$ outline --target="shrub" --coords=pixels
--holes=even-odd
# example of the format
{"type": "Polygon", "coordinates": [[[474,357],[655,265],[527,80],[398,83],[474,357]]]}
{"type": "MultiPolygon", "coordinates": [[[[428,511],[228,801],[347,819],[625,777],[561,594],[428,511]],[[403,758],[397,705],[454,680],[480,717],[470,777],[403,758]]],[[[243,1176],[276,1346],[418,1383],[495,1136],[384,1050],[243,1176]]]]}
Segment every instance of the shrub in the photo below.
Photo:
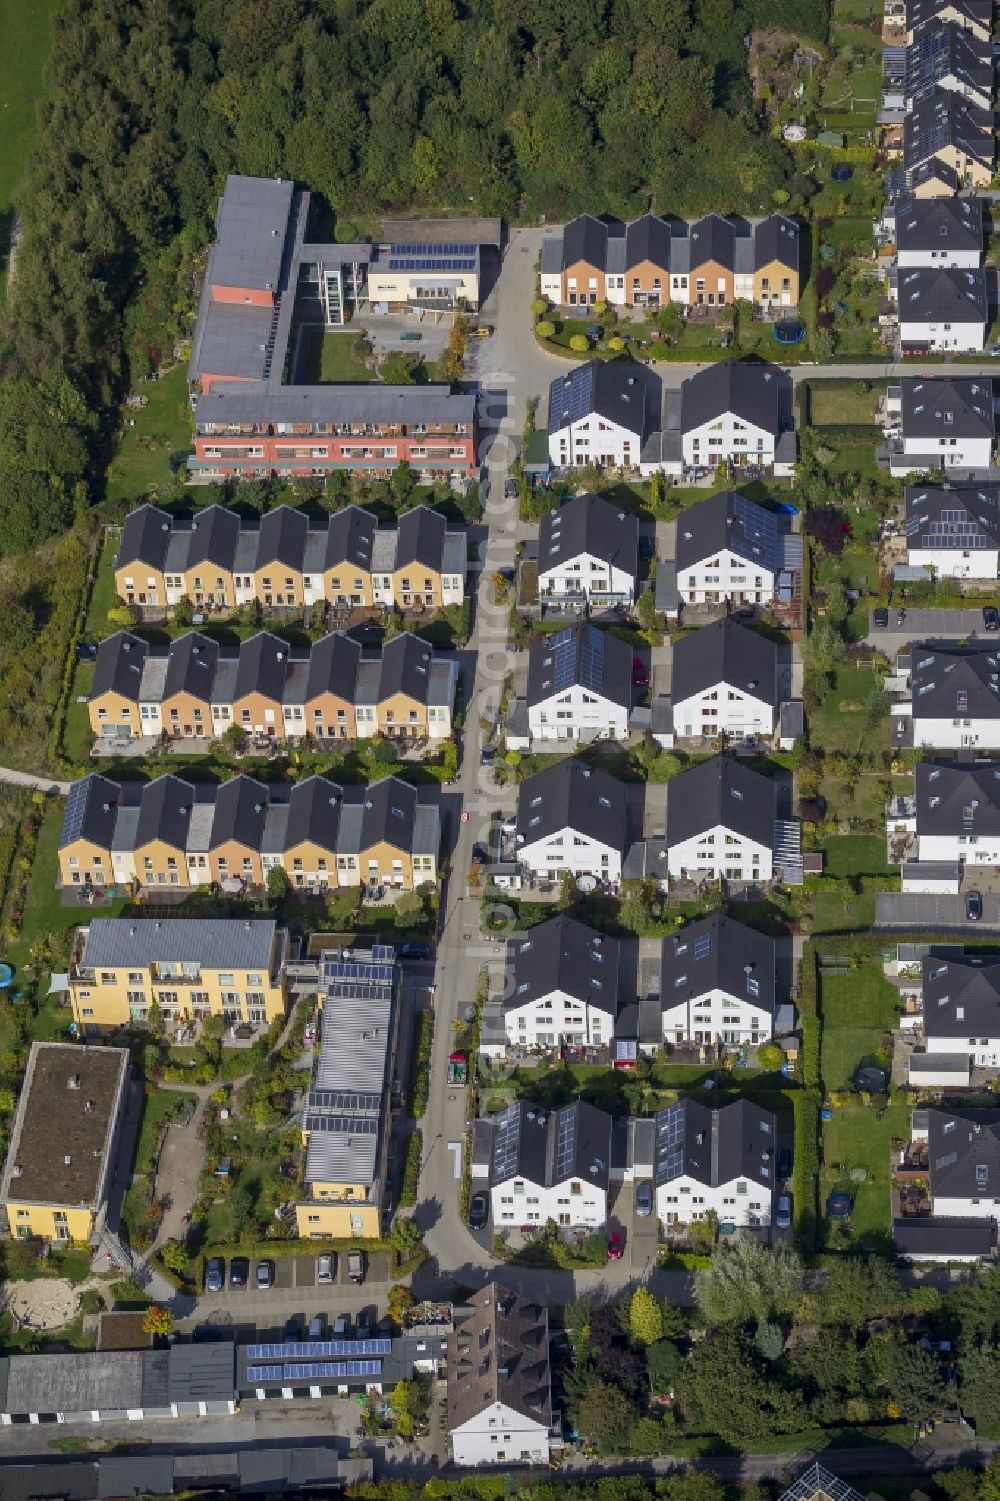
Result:
{"type": "Polygon", "coordinates": [[[407,1142],[399,1204],[401,1208],[410,1208],[416,1206],[422,1150],[422,1136],[419,1130],[414,1130],[407,1142]]]}

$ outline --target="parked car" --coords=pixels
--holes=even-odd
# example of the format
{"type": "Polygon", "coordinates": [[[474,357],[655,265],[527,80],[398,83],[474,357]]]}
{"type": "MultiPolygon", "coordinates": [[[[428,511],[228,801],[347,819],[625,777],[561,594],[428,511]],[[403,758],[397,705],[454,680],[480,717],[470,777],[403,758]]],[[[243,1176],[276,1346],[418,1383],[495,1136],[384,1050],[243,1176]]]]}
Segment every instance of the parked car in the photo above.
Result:
{"type": "Polygon", "coordinates": [[[642,687],[647,685],[649,681],[648,669],[642,659],[634,656],[632,666],[632,680],[634,685],[642,687]]]}
{"type": "Polygon", "coordinates": [[[366,1270],[366,1257],[364,1252],[358,1248],[348,1253],[347,1269],[350,1282],[355,1285],[361,1286],[365,1280],[366,1270]]]}
{"type": "Polygon", "coordinates": [[[493,333],[493,327],[488,324],[480,324],[470,329],[470,337],[481,339],[490,337],[493,333]]]}
{"type": "Polygon", "coordinates": [[[612,1232],[608,1239],[608,1261],[614,1261],[621,1260],[624,1252],[624,1240],[622,1236],[619,1232],[612,1232]]]}
{"type": "Polygon", "coordinates": [[[971,890],[966,893],[965,913],[967,921],[974,922],[981,920],[983,912],[982,894],[977,890],[971,890]]]}
{"type": "Polygon", "coordinates": [[[504,484],[504,495],[506,499],[517,499],[518,493],[517,485],[515,481],[511,479],[507,479],[504,484]]]}
{"type": "Polygon", "coordinates": [[[334,1281],[335,1269],[335,1257],[333,1253],[322,1253],[316,1258],[316,1284],[329,1284],[334,1281]]]}
{"type": "Polygon", "coordinates": [[[790,1229],[791,1225],[792,1202],[790,1195],[784,1194],[778,1198],[774,1222],[776,1228],[780,1230],[790,1229]]]}
{"type": "Polygon", "coordinates": [[[205,1275],[205,1291],[213,1293],[217,1293],[223,1290],[225,1278],[225,1263],[223,1258],[214,1257],[207,1260],[205,1275]]]}
{"type": "Polygon", "coordinates": [[[901,607],[897,610],[896,619],[896,624],[898,628],[904,625],[906,620],[906,612],[905,608],[901,607]]]}
{"type": "Polygon", "coordinates": [[[651,560],[655,555],[655,540],[649,536],[640,534],[638,541],[638,556],[640,560],[647,561],[651,560]]]}
{"type": "Polygon", "coordinates": [[[649,1181],[642,1181],[637,1185],[635,1195],[635,1212],[638,1217],[649,1217],[652,1212],[652,1189],[649,1181]]]}
{"type": "Polygon", "coordinates": [[[477,843],[473,846],[472,857],[473,863],[478,865],[485,864],[488,858],[487,846],[481,843],[477,843]]]}
{"type": "Polygon", "coordinates": [[[258,1290],[264,1290],[273,1287],[275,1276],[275,1263],[269,1259],[258,1261],[256,1271],[256,1281],[258,1290]]]}
{"type": "Polygon", "coordinates": [[[485,767],[494,766],[496,750],[494,746],[489,744],[484,743],[481,749],[481,764],[485,767]]]}
{"type": "Polygon", "coordinates": [[[489,1205],[487,1192],[483,1191],[478,1191],[470,1197],[469,1214],[469,1225],[471,1229],[476,1230],[484,1229],[488,1220],[488,1211],[489,1205]]]}
{"type": "Polygon", "coordinates": [[[833,1192],[828,1197],[826,1204],[826,1213],[831,1220],[846,1220],[850,1218],[852,1207],[852,1201],[850,1195],[845,1192],[833,1192]]]}
{"type": "Polygon", "coordinates": [[[885,608],[878,608],[873,611],[873,623],[876,628],[887,628],[889,624],[889,611],[885,608]]]}
{"type": "Polygon", "coordinates": [[[986,606],[983,610],[983,622],[985,631],[996,632],[1000,627],[1000,612],[996,607],[986,606]]]}
{"type": "Polygon", "coordinates": [[[396,952],[400,960],[425,960],[432,957],[431,945],[425,942],[408,942],[401,945],[396,952]]]}
{"type": "Polygon", "coordinates": [[[235,1257],[231,1259],[230,1267],[229,1284],[231,1289],[246,1289],[249,1275],[249,1260],[245,1257],[235,1257]]]}

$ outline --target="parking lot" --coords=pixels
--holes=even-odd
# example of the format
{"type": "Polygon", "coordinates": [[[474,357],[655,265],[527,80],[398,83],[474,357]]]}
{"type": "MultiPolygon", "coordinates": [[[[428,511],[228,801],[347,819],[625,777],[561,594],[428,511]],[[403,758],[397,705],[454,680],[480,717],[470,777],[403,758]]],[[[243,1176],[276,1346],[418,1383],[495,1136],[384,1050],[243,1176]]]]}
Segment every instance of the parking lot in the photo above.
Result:
{"type": "Polygon", "coordinates": [[[898,622],[899,607],[888,608],[888,626],[876,626],[876,610],[870,611],[867,643],[886,655],[893,656],[913,641],[956,640],[972,638],[996,644],[999,639],[996,632],[985,632],[982,608],[906,608],[903,623],[898,622]]]}
{"type": "Polygon", "coordinates": [[[341,1313],[354,1317],[363,1309],[384,1308],[390,1283],[388,1252],[367,1252],[365,1280],[360,1286],[350,1283],[347,1274],[347,1253],[337,1253],[333,1283],[319,1285],[316,1280],[316,1256],[274,1257],[274,1284],[268,1288],[257,1288],[256,1269],[261,1257],[250,1258],[247,1287],[234,1289],[230,1285],[230,1258],[225,1259],[225,1286],[221,1292],[201,1292],[190,1315],[182,1321],[183,1326],[193,1326],[205,1321],[221,1323],[246,1321],[261,1327],[280,1324],[295,1316],[307,1318],[323,1312],[331,1321],[341,1313]]]}
{"type": "MultiPolygon", "coordinates": [[[[915,893],[885,893],[877,893],[875,926],[879,928],[908,928],[932,930],[958,930],[971,934],[981,931],[993,932],[1000,931],[1000,897],[993,893],[983,892],[983,916],[979,921],[969,922],[966,917],[965,894],[952,895],[915,893]]],[[[970,871],[969,885],[974,885],[974,877],[970,871]]]]}

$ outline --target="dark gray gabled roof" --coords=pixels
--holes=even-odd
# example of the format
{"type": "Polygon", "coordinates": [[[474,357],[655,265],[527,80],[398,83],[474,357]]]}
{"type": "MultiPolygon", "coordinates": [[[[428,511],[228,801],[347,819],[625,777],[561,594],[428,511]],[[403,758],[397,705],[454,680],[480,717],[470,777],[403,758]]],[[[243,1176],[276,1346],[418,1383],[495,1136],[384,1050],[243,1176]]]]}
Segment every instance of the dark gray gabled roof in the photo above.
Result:
{"type": "Polygon", "coordinates": [[[358,567],[367,572],[371,571],[374,538],[377,530],[377,520],[373,514],[356,505],[350,505],[331,515],[328,522],[325,556],[325,567],[329,569],[343,563],[358,567]]]}
{"type": "Polygon", "coordinates": [[[133,702],[138,702],[143,668],[150,650],[146,642],[126,631],[119,631],[101,642],[98,648],[90,693],[91,701],[109,693],[114,693],[133,702]]]}
{"type": "Polygon", "coordinates": [[[187,834],[196,794],[192,784],[172,774],[164,774],[141,789],[138,818],[132,848],[137,850],[154,841],[161,840],[167,845],[182,851],[186,850],[187,834]]]}
{"type": "Polygon", "coordinates": [[[655,1180],[658,1187],[686,1176],[709,1187],[720,1187],[739,1179],[751,1180],[771,1191],[775,1185],[774,1159],[777,1129],[776,1116],[745,1099],[738,1100],[720,1109],[713,1109],[691,1098],[684,1098],[656,1114],[656,1147],[655,1180]]]}
{"type": "Polygon", "coordinates": [[[898,252],[941,251],[951,252],[968,251],[982,253],[984,244],[983,200],[979,198],[938,197],[929,199],[904,199],[897,203],[895,211],[895,238],[898,252]]]}
{"type": "Polygon", "coordinates": [[[777,675],[777,647],[772,640],[726,617],[677,639],[673,649],[671,699],[675,706],[708,689],[721,684],[749,694],[774,708],[778,700],[777,675]]]}
{"type": "Polygon", "coordinates": [[[123,525],[114,567],[122,568],[136,561],[158,570],[163,569],[171,536],[172,522],[168,513],[150,504],[145,504],[127,514],[123,525]]]}
{"type": "Polygon", "coordinates": [[[630,707],[633,699],[632,676],[632,649],[627,643],[593,626],[581,623],[569,627],[532,644],[529,650],[527,705],[535,706],[577,685],[613,703],[630,707]]]}
{"type": "Polygon", "coordinates": [[[908,549],[955,550],[956,557],[962,552],[1000,549],[1000,486],[993,484],[967,484],[952,486],[912,486],[905,489],[905,520],[908,549]]]}
{"type": "Polygon", "coordinates": [[[97,774],[91,774],[70,785],[60,838],[60,849],[80,838],[106,849],[110,847],[117,817],[119,804],[122,800],[122,789],[118,783],[97,774]]]}
{"type": "Polygon", "coordinates": [[[507,941],[508,983],[501,999],[505,1011],[516,1010],[559,991],[582,1003],[595,1007],[614,1019],[618,1010],[621,991],[619,973],[620,945],[618,940],[589,928],[574,919],[561,915],[507,941]]]}
{"type": "Polygon", "coordinates": [[[649,262],[667,274],[670,268],[670,251],[671,233],[669,223],[657,215],[647,213],[627,225],[625,235],[625,269],[629,270],[644,262],[649,262]]]}
{"type": "Polygon", "coordinates": [[[927,1038],[950,1037],[967,1038],[970,1033],[1000,1038],[1000,957],[967,952],[963,955],[927,955],[922,959],[924,1032],[927,1038]]]}
{"type": "Polygon", "coordinates": [[[187,553],[187,567],[192,568],[207,562],[231,570],[235,559],[237,543],[240,532],[240,519],[238,515],[217,504],[207,508],[194,517],[190,526],[187,553]]]}
{"type": "Polygon", "coordinates": [[[936,377],[903,377],[900,382],[902,431],[906,439],[929,437],[974,438],[993,437],[995,432],[992,380],[987,377],[960,378],[940,376],[936,377]]]}
{"type": "Polygon", "coordinates": [[[912,645],[910,679],[913,719],[937,718],[950,720],[956,718],[1000,720],[1000,651],[985,644],[963,646],[947,643],[933,646],[912,645]]]}
{"type": "Polygon", "coordinates": [[[538,543],[538,571],[540,575],[585,553],[615,566],[635,578],[638,566],[638,520],[605,499],[588,494],[576,497],[541,518],[538,543]]]}
{"type": "Polygon", "coordinates": [[[397,533],[395,566],[397,570],[415,564],[419,564],[437,572],[441,572],[446,526],[445,518],[428,507],[421,505],[412,508],[400,516],[397,525],[397,533]]]}
{"type": "Polygon", "coordinates": [[[660,1006],[662,1011],[705,995],[715,989],[757,1008],[764,1014],[773,1014],[776,1004],[775,940],[721,914],[716,913],[691,923],[663,939],[661,951],[660,1006]]]}
{"type": "Polygon", "coordinates": [[[776,515],[736,491],[726,490],[684,510],[676,522],[676,566],[679,571],[708,559],[727,549],[760,568],[776,574],[780,565],[778,529],[776,515]]]}
{"type": "Polygon", "coordinates": [[[172,642],[168,654],[162,697],[163,701],[176,693],[185,693],[210,704],[220,653],[218,641],[191,630],[172,642]]]}
{"type": "Polygon", "coordinates": [[[241,644],[233,699],[237,701],[256,692],[277,703],[281,702],[289,670],[290,648],[284,640],[263,630],[241,644]]]}
{"type": "Polygon", "coordinates": [[[361,836],[361,849],[367,849],[382,841],[403,851],[412,851],[414,823],[416,818],[417,796],[415,788],[394,776],[388,776],[364,788],[361,836]]]}
{"type": "Polygon", "coordinates": [[[539,1186],[556,1187],[577,1178],[606,1192],[609,1186],[612,1124],[610,1115],[586,1102],[578,1101],[559,1109],[550,1110],[527,1101],[518,1101],[492,1117],[493,1139],[490,1166],[490,1185],[499,1186],[521,1177],[539,1186]]]}
{"type": "Polygon", "coordinates": [[[535,774],[520,785],[518,793],[516,837],[518,844],[533,844],[565,829],[575,831],[620,852],[624,849],[626,830],[625,785],[601,770],[593,768],[574,757],[535,774]]]}
{"type": "Polygon", "coordinates": [[[776,437],[791,424],[791,381],[778,367],[743,361],[726,360],[706,367],[684,381],[681,390],[681,431],[686,434],[728,412],[776,437]]]}
{"type": "Polygon", "coordinates": [[[930,1190],[934,1198],[976,1198],[990,1200],[1000,1197],[1000,1109],[948,1111],[928,1108],[928,1151],[930,1190]]]}
{"type": "Polygon", "coordinates": [[[434,653],[429,645],[411,632],[404,632],[388,640],[382,648],[379,677],[378,702],[384,702],[397,694],[404,694],[419,703],[427,703],[434,653]]]}
{"type": "Polygon", "coordinates": [[[308,701],[327,691],[353,704],[361,651],[360,642],[341,632],[332,632],[313,644],[310,651],[305,696],[308,701]]]}
{"type": "Polygon", "coordinates": [[[304,514],[286,505],[282,505],[264,514],[259,529],[256,567],[260,569],[275,564],[281,564],[294,569],[301,569],[304,556],[308,523],[304,514]]]}
{"type": "Polygon", "coordinates": [[[985,324],[988,318],[988,302],[986,272],[984,268],[903,268],[898,271],[897,300],[900,320],[985,324]]]}
{"type": "Polygon", "coordinates": [[[218,203],[216,215],[216,238],[211,257],[210,280],[214,286],[276,291],[280,280],[285,240],[291,213],[294,185],[291,181],[231,174],[227,178],[224,192],[218,203]]]}
{"type": "Polygon", "coordinates": [[[209,848],[214,850],[231,841],[255,851],[261,850],[269,799],[269,788],[264,784],[249,776],[240,774],[222,784],[216,792],[209,848]]]}
{"type": "Polygon", "coordinates": [[[942,85],[943,80],[952,76],[964,91],[968,90],[988,99],[992,98],[993,73],[988,43],[982,43],[971,33],[956,23],[941,23],[925,27],[906,51],[905,92],[907,99],[918,101],[942,85]]]}
{"type": "Polygon", "coordinates": [[[916,829],[918,836],[939,835],[994,837],[1000,835],[1000,761],[964,766],[923,761],[917,764],[915,773],[916,805],[916,829]]]}
{"type": "Polygon", "coordinates": [[[594,359],[551,381],[549,396],[549,433],[556,433],[572,423],[592,415],[611,421],[636,434],[641,442],[660,425],[662,391],[660,379],[646,368],[628,360],[603,361],[594,359]]]}
{"type": "Polygon", "coordinates": [[[284,848],[290,850],[307,841],[313,841],[322,848],[334,851],[337,847],[340,822],[344,799],[342,786],[321,775],[314,775],[291,787],[285,831],[284,848]]]}
{"type": "Polygon", "coordinates": [[[692,224],[690,231],[690,262],[692,273],[707,262],[715,262],[730,270],[735,270],[735,229],[733,223],[717,214],[711,213],[692,224]]]}
{"type": "Polygon", "coordinates": [[[605,268],[607,251],[608,227],[604,222],[588,214],[583,214],[568,222],[564,227],[562,239],[564,268],[583,262],[601,270],[605,268]]]}
{"type": "Polygon", "coordinates": [[[720,825],[767,848],[773,848],[777,800],[777,790],[774,781],[754,771],[728,756],[720,755],[684,771],[669,784],[667,796],[666,833],[668,847],[673,847],[720,825]]]}
{"type": "Polygon", "coordinates": [[[994,159],[993,118],[991,113],[968,104],[962,97],[948,90],[936,89],[914,105],[903,121],[904,139],[903,162],[905,171],[911,171],[946,149],[953,148],[963,156],[970,158],[991,169],[994,159]]]}
{"type": "Polygon", "coordinates": [[[754,269],[758,270],[776,261],[798,273],[800,262],[801,232],[796,221],[782,214],[772,214],[756,225],[753,235],[754,269]]]}
{"type": "Polygon", "coordinates": [[[915,32],[925,26],[937,23],[945,9],[953,9],[962,17],[964,25],[975,22],[989,33],[992,25],[992,0],[906,0],[906,28],[915,32]]]}

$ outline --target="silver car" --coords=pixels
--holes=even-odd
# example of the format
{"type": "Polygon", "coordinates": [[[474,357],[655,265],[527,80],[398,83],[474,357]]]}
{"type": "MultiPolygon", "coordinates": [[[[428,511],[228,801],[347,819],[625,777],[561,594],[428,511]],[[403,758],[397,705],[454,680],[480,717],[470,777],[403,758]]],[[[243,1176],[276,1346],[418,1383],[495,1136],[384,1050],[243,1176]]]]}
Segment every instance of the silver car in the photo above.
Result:
{"type": "Polygon", "coordinates": [[[323,1253],[318,1256],[316,1262],[316,1284],[331,1284],[334,1279],[334,1256],[330,1253],[323,1253]]]}
{"type": "Polygon", "coordinates": [[[635,1194],[635,1212],[638,1217],[649,1217],[652,1212],[652,1191],[650,1182],[642,1181],[637,1186],[635,1194]]]}

